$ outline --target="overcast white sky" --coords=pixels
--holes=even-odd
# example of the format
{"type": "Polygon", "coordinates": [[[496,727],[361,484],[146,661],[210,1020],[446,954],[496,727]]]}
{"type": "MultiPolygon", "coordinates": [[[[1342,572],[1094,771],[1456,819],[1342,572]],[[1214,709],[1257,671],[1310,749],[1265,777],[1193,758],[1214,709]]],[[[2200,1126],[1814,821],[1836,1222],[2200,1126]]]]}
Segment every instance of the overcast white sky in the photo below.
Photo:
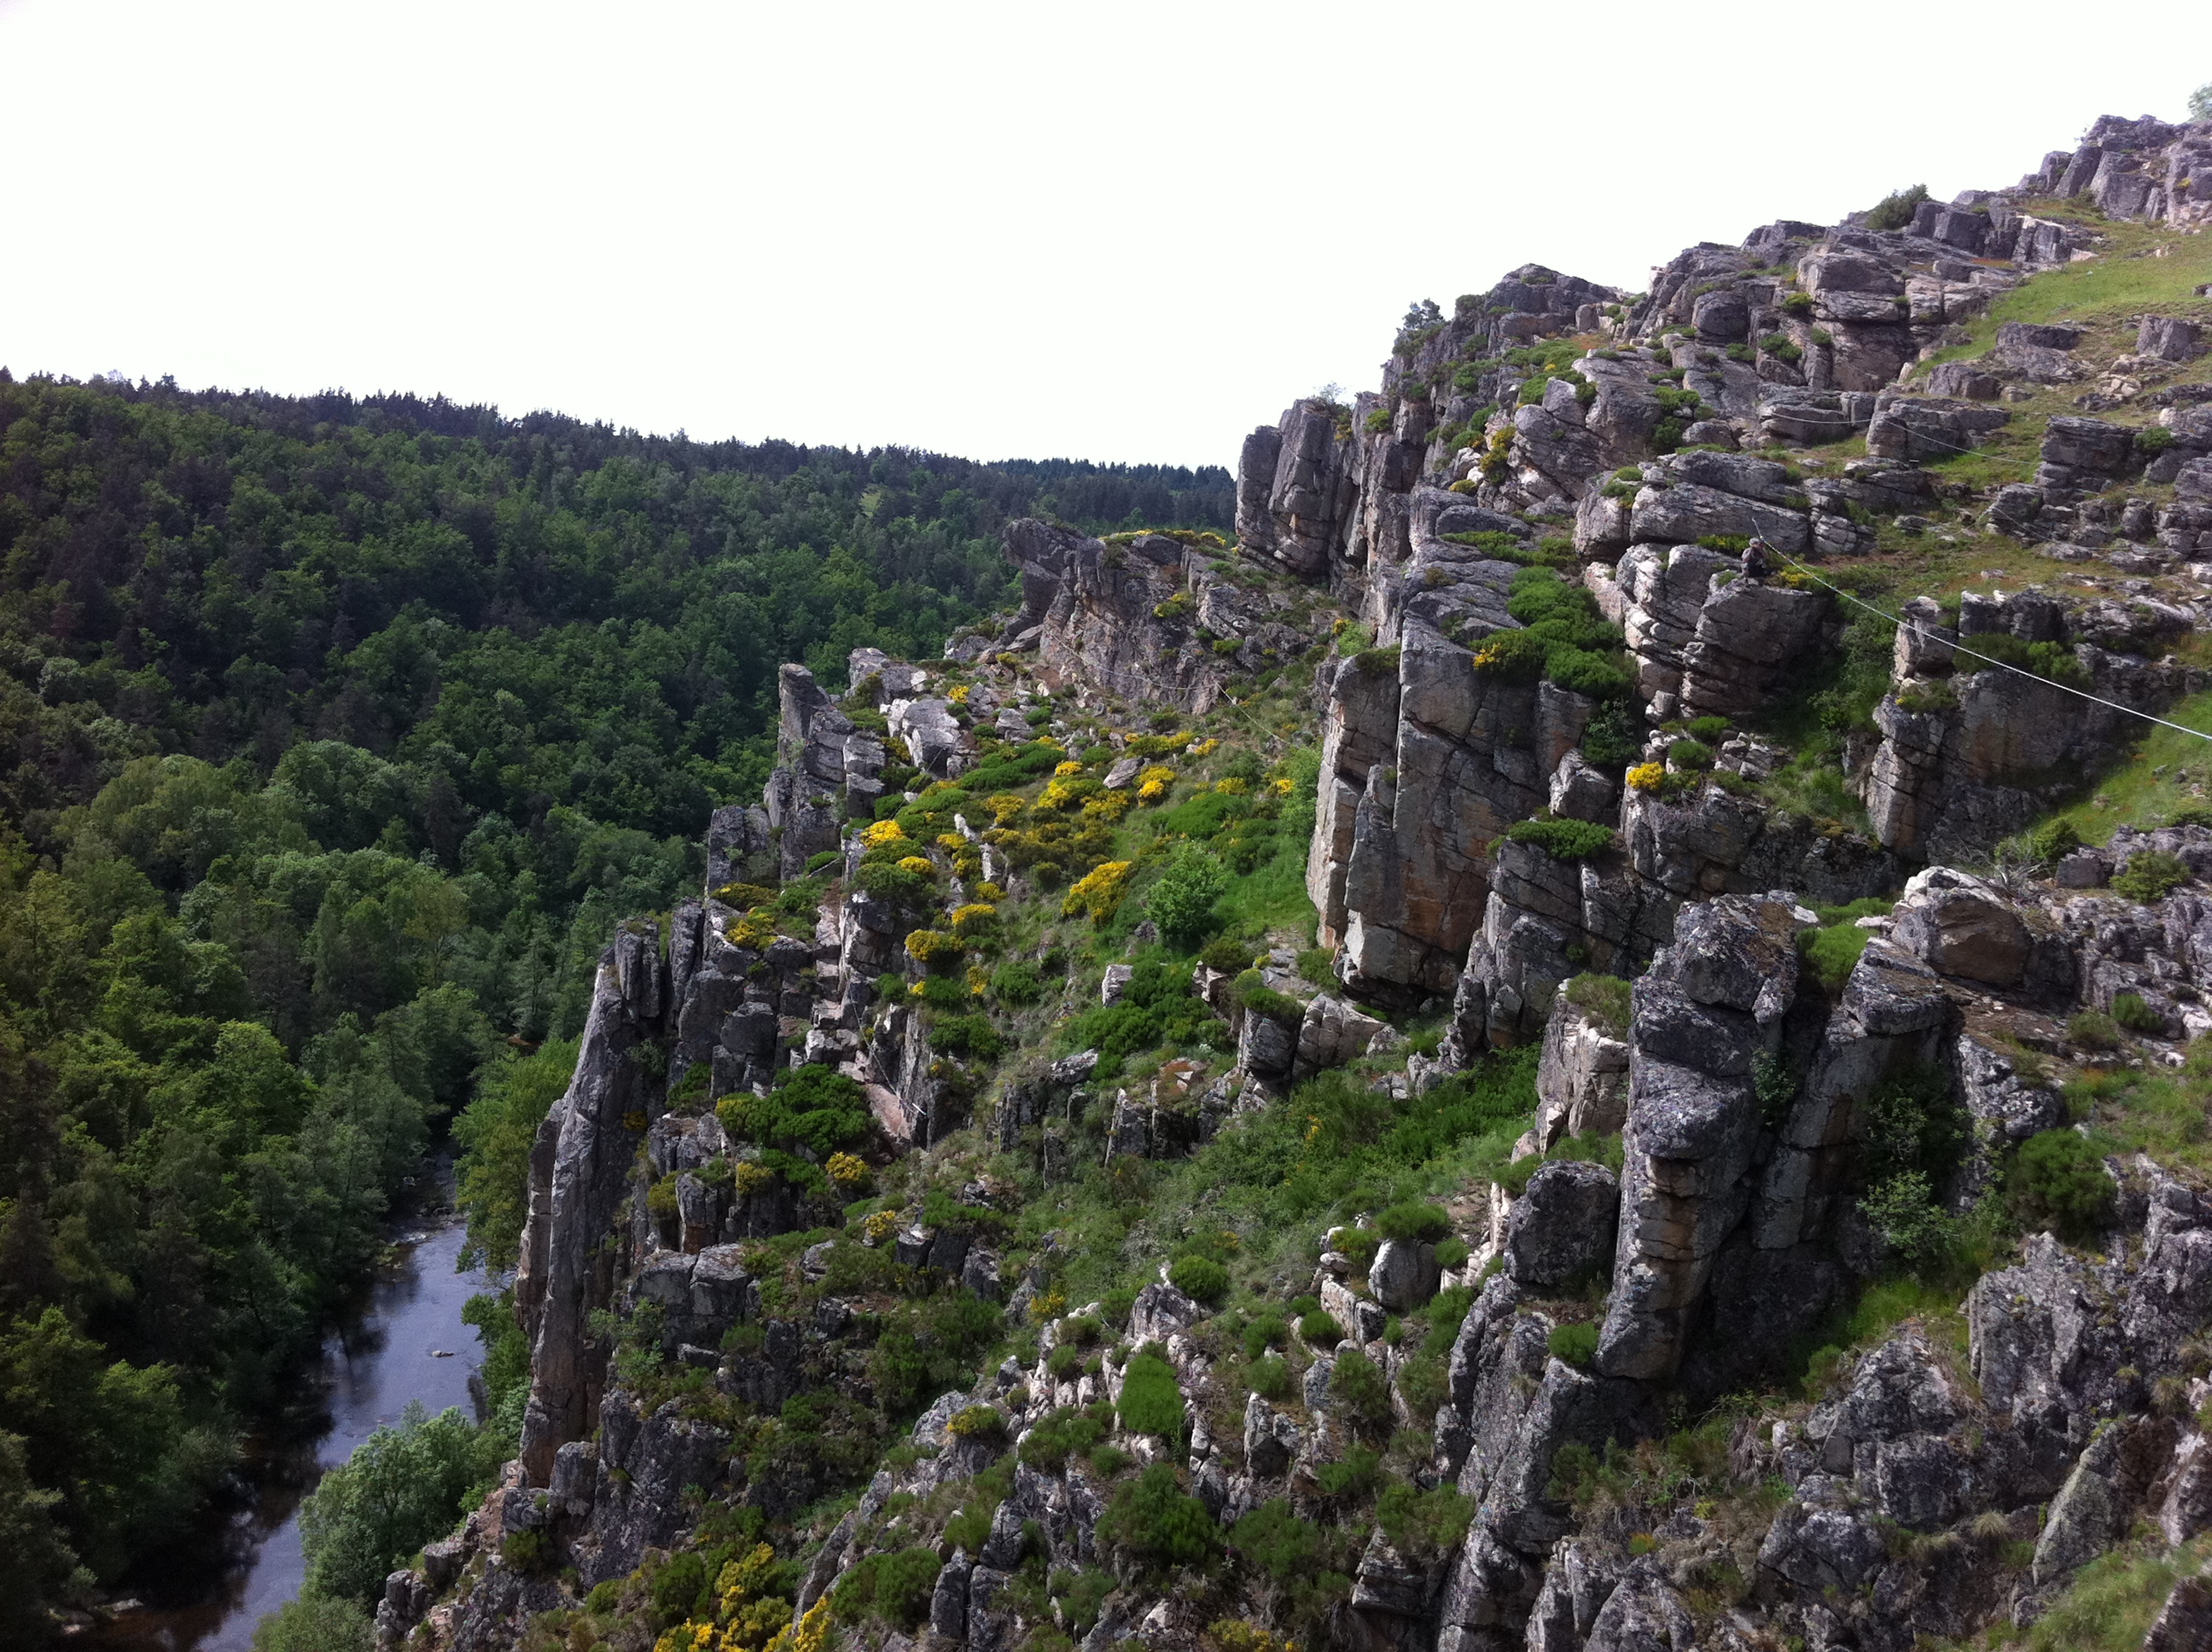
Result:
{"type": "Polygon", "coordinates": [[[330,4],[305,0],[0,0],[1,194],[0,361],[21,373],[172,374],[188,386],[414,390],[711,437],[921,446],[954,453],[1233,465],[1241,434],[1324,381],[1369,387],[1407,301],[1480,289],[1525,259],[1634,288],[1680,247],[1789,216],[1825,222],[1916,180],[1942,194],[2009,183],[2102,112],[2179,117],[2191,87],[2212,79],[2212,4],[2147,0],[2098,12],[2026,3],[1696,4],[330,4]]]}

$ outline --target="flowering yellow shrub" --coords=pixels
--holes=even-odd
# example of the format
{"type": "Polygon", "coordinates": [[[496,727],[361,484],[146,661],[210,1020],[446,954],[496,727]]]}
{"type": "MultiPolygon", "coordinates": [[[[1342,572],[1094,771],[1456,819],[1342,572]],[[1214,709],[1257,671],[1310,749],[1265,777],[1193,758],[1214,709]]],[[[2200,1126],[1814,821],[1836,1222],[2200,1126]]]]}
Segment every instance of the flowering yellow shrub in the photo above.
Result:
{"type": "Polygon", "coordinates": [[[890,1211],[878,1211],[869,1215],[862,1224],[863,1236],[871,1244],[880,1244],[890,1237],[897,1225],[897,1216],[890,1211]]]}
{"type": "Polygon", "coordinates": [[[936,840],[937,847],[948,852],[957,852],[965,846],[968,840],[957,831],[940,833],[936,840]]]}
{"type": "Polygon", "coordinates": [[[863,829],[860,834],[861,841],[866,847],[875,847],[904,840],[905,834],[895,817],[875,822],[863,829]]]}
{"type": "Polygon", "coordinates": [[[1100,790],[1100,784],[1097,779],[1079,774],[1055,778],[1048,782],[1034,805],[1037,810],[1055,811],[1066,809],[1100,790]]]}
{"type": "Polygon", "coordinates": [[[1065,1291],[1055,1283],[1031,1299],[1028,1313],[1033,1323],[1042,1324],[1061,1316],[1066,1311],[1067,1301],[1065,1291]]]}
{"type": "Polygon", "coordinates": [[[1056,765],[1053,773],[1057,776],[1067,776],[1082,774],[1085,766],[1079,761],[1067,760],[1056,765]]]}
{"type": "Polygon", "coordinates": [[[1005,828],[1028,809],[1028,801],[1016,794],[1002,793],[994,795],[987,799],[985,806],[989,810],[997,826],[1005,828]]]}
{"type": "Polygon", "coordinates": [[[1139,777],[1137,796],[1139,802],[1148,805],[1155,804],[1164,800],[1177,777],[1176,770],[1164,765],[1155,765],[1142,771],[1139,777]]]}
{"type": "Polygon", "coordinates": [[[972,902],[956,908],[951,914],[950,920],[955,931],[963,936],[976,931],[991,927],[998,917],[997,908],[988,903],[972,902]]]}
{"type": "Polygon", "coordinates": [[[1299,1652],[1298,1643],[1246,1621],[1225,1619],[1209,1625],[1207,1636],[1223,1652],[1299,1652]]]}
{"type": "Polygon", "coordinates": [[[1087,819],[1102,821],[1110,823],[1118,822],[1132,805],[1133,801],[1131,794],[1125,791],[1104,793],[1085,799],[1081,813],[1087,819]]]}
{"type": "Polygon", "coordinates": [[[1188,755],[1194,758],[1201,758],[1210,755],[1220,746],[1220,740],[1217,738],[1210,737],[1188,747],[1188,755]]]}
{"type": "Polygon", "coordinates": [[[985,881],[975,885],[973,892],[978,900],[994,903],[1003,899],[1005,892],[1000,885],[994,882],[985,881]]]}
{"type": "Polygon", "coordinates": [[[1632,767],[1626,773],[1626,783],[1631,789],[1644,792],[1653,792],[1659,788],[1665,776],[1664,764],[1658,762],[1650,762],[1632,767]]]}
{"type": "Polygon", "coordinates": [[[1288,797],[1296,790],[1296,781],[1293,777],[1283,776],[1273,780],[1271,783],[1279,795],[1288,797]]]}
{"type": "Polygon", "coordinates": [[[938,958],[948,959],[958,957],[965,949],[961,941],[954,936],[927,929],[918,929],[908,934],[905,944],[908,954],[925,965],[938,958]]]}
{"type": "Polygon", "coordinates": [[[1241,796],[1248,794],[1250,789],[1249,784],[1246,780],[1237,777],[1228,777],[1215,782],[1212,788],[1217,793],[1230,796],[1241,796]]]}
{"type": "Polygon", "coordinates": [[[957,705],[965,705],[968,701],[971,690],[970,686],[963,683],[954,686],[949,690],[947,697],[951,703],[957,705]]]}
{"type": "Polygon", "coordinates": [[[937,867],[927,858],[919,855],[909,855],[902,858],[896,863],[900,870],[927,877],[934,875],[937,867]]]}
{"type": "Polygon", "coordinates": [[[1096,923],[1102,923],[1110,918],[1127,892],[1127,887],[1134,865],[1131,861],[1110,861],[1101,864],[1070,887],[1063,901],[1062,916],[1086,914],[1096,923]]]}
{"type": "Polygon", "coordinates": [[[866,1182],[871,1174],[866,1162],[852,1153],[839,1151],[831,1155],[825,1167],[830,1177],[842,1187],[851,1187],[866,1182]]]}
{"type": "Polygon", "coordinates": [[[963,1439],[994,1437],[1005,1431],[1006,1419],[994,1407],[985,1404],[969,1406],[954,1413],[946,1422],[948,1432],[963,1439]]]}
{"type": "Polygon", "coordinates": [[[757,907],[749,912],[726,930],[726,938],[734,946],[757,950],[766,947],[776,938],[774,912],[766,907],[757,907]]]}
{"type": "Polygon", "coordinates": [[[764,1191],[774,1184],[776,1179],[776,1173],[756,1162],[744,1160],[733,1168],[733,1184],[739,1195],[750,1195],[764,1191]]]}

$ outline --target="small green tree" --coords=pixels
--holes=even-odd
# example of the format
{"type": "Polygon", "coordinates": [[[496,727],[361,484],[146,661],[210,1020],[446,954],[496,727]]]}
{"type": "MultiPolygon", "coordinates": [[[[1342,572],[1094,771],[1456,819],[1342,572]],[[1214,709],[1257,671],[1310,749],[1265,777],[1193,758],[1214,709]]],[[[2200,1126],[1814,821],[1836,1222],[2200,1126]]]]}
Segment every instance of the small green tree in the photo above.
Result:
{"type": "Polygon", "coordinates": [[[2190,96],[2187,106],[2190,118],[2192,121],[2212,121],[2212,82],[2209,82],[2196,89],[2190,96]]]}
{"type": "Polygon", "coordinates": [[[252,1652],[369,1652],[374,1642],[374,1625],[365,1611],[353,1601],[308,1593],[262,1618],[252,1633],[252,1652]]]}
{"type": "Polygon", "coordinates": [[[1201,1563],[1212,1556],[1219,1544],[1219,1530],[1203,1503],[1183,1491],[1172,1466],[1158,1462],[1146,1468],[1139,1477],[1117,1491],[1099,1527],[1100,1534],[1112,1545],[1160,1565],[1186,1565],[1201,1563]]]}
{"type": "Polygon", "coordinates": [[[1194,843],[1179,846],[1150,896],[1148,909],[1165,940],[1178,947],[1195,947],[1216,925],[1215,905],[1227,889],[1227,874],[1217,858],[1194,843]]]}
{"type": "Polygon", "coordinates": [[[412,1402],[397,1427],[380,1428],[356,1449],[346,1465],[329,1471],[299,1512],[302,1542],[309,1564],[307,1582],[311,1592],[368,1605],[380,1593],[386,1576],[414,1551],[447,1531],[460,1515],[471,1491],[496,1467],[497,1443],[485,1440],[457,1408],[430,1418],[419,1402],[412,1402]]]}

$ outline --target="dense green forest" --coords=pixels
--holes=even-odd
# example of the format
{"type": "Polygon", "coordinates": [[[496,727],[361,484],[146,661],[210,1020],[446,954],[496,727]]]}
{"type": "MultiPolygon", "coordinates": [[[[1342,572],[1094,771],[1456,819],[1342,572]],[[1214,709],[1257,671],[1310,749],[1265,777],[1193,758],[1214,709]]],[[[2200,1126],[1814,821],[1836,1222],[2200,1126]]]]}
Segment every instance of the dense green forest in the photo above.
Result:
{"type": "Polygon", "coordinates": [[[374,1265],[388,1201],[455,1109],[542,1041],[574,1036],[595,954],[617,916],[665,908],[701,873],[697,838],[711,806],[754,794],[771,761],[776,665],[802,659],[834,680],[854,646],[923,656],[1011,590],[996,530],[1013,514],[1046,513],[1096,530],[1135,523],[1228,528],[1234,487],[1226,471],[1040,461],[982,465],[921,452],[704,443],[404,397],[301,398],[11,377],[0,368],[0,1538],[33,1586],[0,1605],[0,1629],[48,1597],[107,1584],[183,1534],[235,1464],[239,1436],[374,1265]]]}

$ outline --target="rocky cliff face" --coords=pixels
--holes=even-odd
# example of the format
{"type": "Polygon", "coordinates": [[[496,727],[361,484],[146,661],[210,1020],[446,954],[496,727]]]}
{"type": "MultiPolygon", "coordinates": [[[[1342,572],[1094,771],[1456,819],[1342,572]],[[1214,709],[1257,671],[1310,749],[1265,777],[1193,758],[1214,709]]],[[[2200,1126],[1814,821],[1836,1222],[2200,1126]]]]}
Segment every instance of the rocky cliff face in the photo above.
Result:
{"type": "Polygon", "coordinates": [[[1378,393],[1298,404],[1244,444],[1237,538],[1010,526],[1022,606],[921,664],[855,651],[839,694],[785,666],[777,766],[761,801],[715,812],[702,896],[619,933],[601,963],[574,1080],[538,1135],[516,1305],[533,1354],[520,1457],[464,1530],[391,1580],[379,1625],[387,1645],[825,1648],[1151,1646],[1280,1652],[1288,1637],[1368,1651],[1916,1646],[2068,1622],[2084,1566],[2157,1582],[2148,1646],[2201,1644],[2212,1506],[2212,1198],[2202,1158],[2212,973],[2212,817],[2000,843],[2074,799],[2160,714],[2203,689],[2197,556],[2212,540],[2212,401],[2193,301],[2148,318],[1986,326],[1993,301],[2212,210],[2212,128],[2106,120],[2012,189],[1917,204],[1891,229],[1782,222],[1680,254],[1635,296],[1532,265],[1402,330],[1378,393]],[[1431,1121],[1449,1150],[1315,1203],[1306,1248],[1241,1217],[1237,1187],[1284,1184],[1431,1121]],[[1287,891],[1300,847],[1311,916],[1236,929],[1193,958],[1164,887],[1200,859],[1287,891]],[[1959,592],[1960,560],[2033,549],[2047,577],[1959,592]],[[2155,1125],[2111,1112],[2106,1097],[2154,1084],[2155,1125]],[[1112,1249],[1127,1285],[1071,1303],[1112,1249]]]}

